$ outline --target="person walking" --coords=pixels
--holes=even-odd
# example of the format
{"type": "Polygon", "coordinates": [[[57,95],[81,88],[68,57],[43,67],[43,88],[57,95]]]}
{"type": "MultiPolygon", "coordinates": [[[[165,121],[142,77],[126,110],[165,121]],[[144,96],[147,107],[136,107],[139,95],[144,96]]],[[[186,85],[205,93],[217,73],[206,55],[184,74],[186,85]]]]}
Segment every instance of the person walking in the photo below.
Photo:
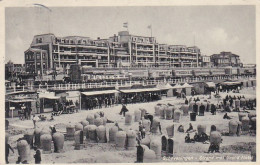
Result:
{"type": "Polygon", "coordinates": [[[20,111],[21,116],[20,119],[23,120],[24,120],[24,116],[25,112],[24,109],[21,109],[21,113],[20,111]]]}
{"type": "Polygon", "coordinates": [[[28,120],[32,120],[31,119],[32,108],[30,107],[28,107],[28,120]]]}
{"type": "Polygon", "coordinates": [[[119,114],[122,115],[122,112],[124,117],[125,117],[125,113],[128,112],[128,108],[127,110],[126,105],[122,105],[122,108],[119,114]]]}
{"type": "Polygon", "coordinates": [[[28,112],[29,110],[27,105],[24,110],[24,114],[26,115],[24,115],[26,120],[28,120],[28,112]]]}
{"type": "Polygon", "coordinates": [[[141,139],[145,138],[145,128],[141,121],[139,123],[139,131],[141,134],[141,139]]]}
{"type": "Polygon", "coordinates": [[[14,151],[12,147],[11,148],[10,144],[8,144],[7,140],[5,143],[5,158],[6,164],[9,164],[8,157],[9,157],[9,153],[10,149],[14,154],[14,151]]]}

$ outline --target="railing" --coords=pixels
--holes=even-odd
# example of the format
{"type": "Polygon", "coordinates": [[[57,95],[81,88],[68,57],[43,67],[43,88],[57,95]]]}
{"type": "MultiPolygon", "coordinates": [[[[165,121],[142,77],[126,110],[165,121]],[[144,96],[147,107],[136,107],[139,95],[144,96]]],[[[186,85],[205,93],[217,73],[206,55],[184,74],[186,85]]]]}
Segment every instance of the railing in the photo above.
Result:
{"type": "MultiPolygon", "coordinates": [[[[6,94],[12,93],[13,92],[32,91],[40,89],[49,90],[74,90],[85,89],[98,88],[117,87],[115,86],[120,87],[131,86],[135,84],[148,85],[156,85],[165,82],[164,80],[152,80],[132,81],[127,81],[119,80],[116,82],[111,82],[91,83],[71,84],[61,84],[47,85],[49,84],[44,85],[40,85],[22,86],[6,87],[6,94]]],[[[252,77],[256,77],[254,76],[228,76],[230,77],[222,75],[224,76],[207,77],[203,77],[183,78],[172,78],[167,80],[167,83],[173,84],[180,83],[185,83],[185,82],[189,83],[206,81],[221,80],[227,79],[236,80],[243,80],[252,77]]]]}

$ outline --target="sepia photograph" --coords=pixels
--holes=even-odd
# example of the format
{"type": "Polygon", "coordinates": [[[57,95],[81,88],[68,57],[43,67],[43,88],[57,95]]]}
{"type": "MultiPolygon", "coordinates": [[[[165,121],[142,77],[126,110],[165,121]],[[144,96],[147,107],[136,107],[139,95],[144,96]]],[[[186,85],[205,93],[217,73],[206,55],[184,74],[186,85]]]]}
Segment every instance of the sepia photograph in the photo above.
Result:
{"type": "Polygon", "coordinates": [[[4,59],[4,100],[5,136],[5,164],[63,164],[86,163],[158,163],[211,162],[256,162],[256,109],[257,105],[256,92],[256,5],[205,5],[131,6],[54,6],[36,2],[26,6],[8,6],[4,8],[5,50],[4,59]]]}

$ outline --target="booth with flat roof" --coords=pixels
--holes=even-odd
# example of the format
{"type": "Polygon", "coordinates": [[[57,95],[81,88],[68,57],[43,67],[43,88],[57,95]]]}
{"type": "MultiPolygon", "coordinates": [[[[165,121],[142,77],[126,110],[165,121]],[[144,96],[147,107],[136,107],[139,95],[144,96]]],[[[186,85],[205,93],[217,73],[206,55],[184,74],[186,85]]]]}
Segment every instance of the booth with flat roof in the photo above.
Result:
{"type": "Polygon", "coordinates": [[[20,116],[19,115],[19,113],[17,112],[21,111],[22,107],[24,108],[25,107],[31,107],[32,109],[32,114],[37,113],[35,112],[36,108],[35,109],[36,105],[36,100],[31,98],[15,98],[11,99],[7,99],[5,103],[6,115],[6,117],[11,117],[11,118],[20,116]]]}
{"type": "Polygon", "coordinates": [[[105,97],[111,97],[115,98],[116,101],[118,97],[118,93],[120,93],[116,90],[103,90],[101,91],[91,91],[81,92],[80,97],[80,102],[81,108],[86,109],[86,102],[87,98],[100,97],[104,98],[105,97]]]}
{"type": "Polygon", "coordinates": [[[55,96],[55,93],[53,92],[40,92],[42,93],[38,93],[38,95],[40,102],[40,113],[51,112],[53,111],[53,106],[55,102],[60,100],[62,98],[59,96],[55,96]]]}
{"type": "Polygon", "coordinates": [[[128,100],[127,102],[129,103],[132,102],[145,102],[149,101],[158,100],[161,98],[161,92],[162,90],[155,87],[150,87],[152,88],[147,88],[129,89],[120,89],[120,93],[122,99],[123,98],[128,100]]]}
{"type": "Polygon", "coordinates": [[[213,82],[205,82],[205,94],[210,94],[210,93],[215,91],[216,89],[216,84],[213,82]]]}

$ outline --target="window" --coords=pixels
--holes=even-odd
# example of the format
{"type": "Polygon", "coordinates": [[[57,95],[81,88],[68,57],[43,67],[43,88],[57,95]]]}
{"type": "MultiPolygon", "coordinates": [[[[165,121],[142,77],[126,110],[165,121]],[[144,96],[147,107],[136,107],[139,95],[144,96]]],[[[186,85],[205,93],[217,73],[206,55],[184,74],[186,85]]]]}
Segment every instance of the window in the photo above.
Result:
{"type": "Polygon", "coordinates": [[[27,54],[25,58],[26,58],[27,61],[28,59],[28,55],[27,54]]]}
{"type": "Polygon", "coordinates": [[[34,56],[34,54],[32,54],[31,59],[32,59],[36,58],[34,56]]]}
{"type": "Polygon", "coordinates": [[[36,43],[42,43],[42,38],[36,38],[36,43]]]}
{"type": "Polygon", "coordinates": [[[45,55],[46,57],[45,53],[43,53],[42,58],[45,59],[45,55]]]}
{"type": "Polygon", "coordinates": [[[40,54],[37,54],[37,59],[40,59],[40,54]]]}
{"type": "Polygon", "coordinates": [[[43,64],[43,69],[47,68],[46,67],[46,64],[44,62],[43,64]]]}

